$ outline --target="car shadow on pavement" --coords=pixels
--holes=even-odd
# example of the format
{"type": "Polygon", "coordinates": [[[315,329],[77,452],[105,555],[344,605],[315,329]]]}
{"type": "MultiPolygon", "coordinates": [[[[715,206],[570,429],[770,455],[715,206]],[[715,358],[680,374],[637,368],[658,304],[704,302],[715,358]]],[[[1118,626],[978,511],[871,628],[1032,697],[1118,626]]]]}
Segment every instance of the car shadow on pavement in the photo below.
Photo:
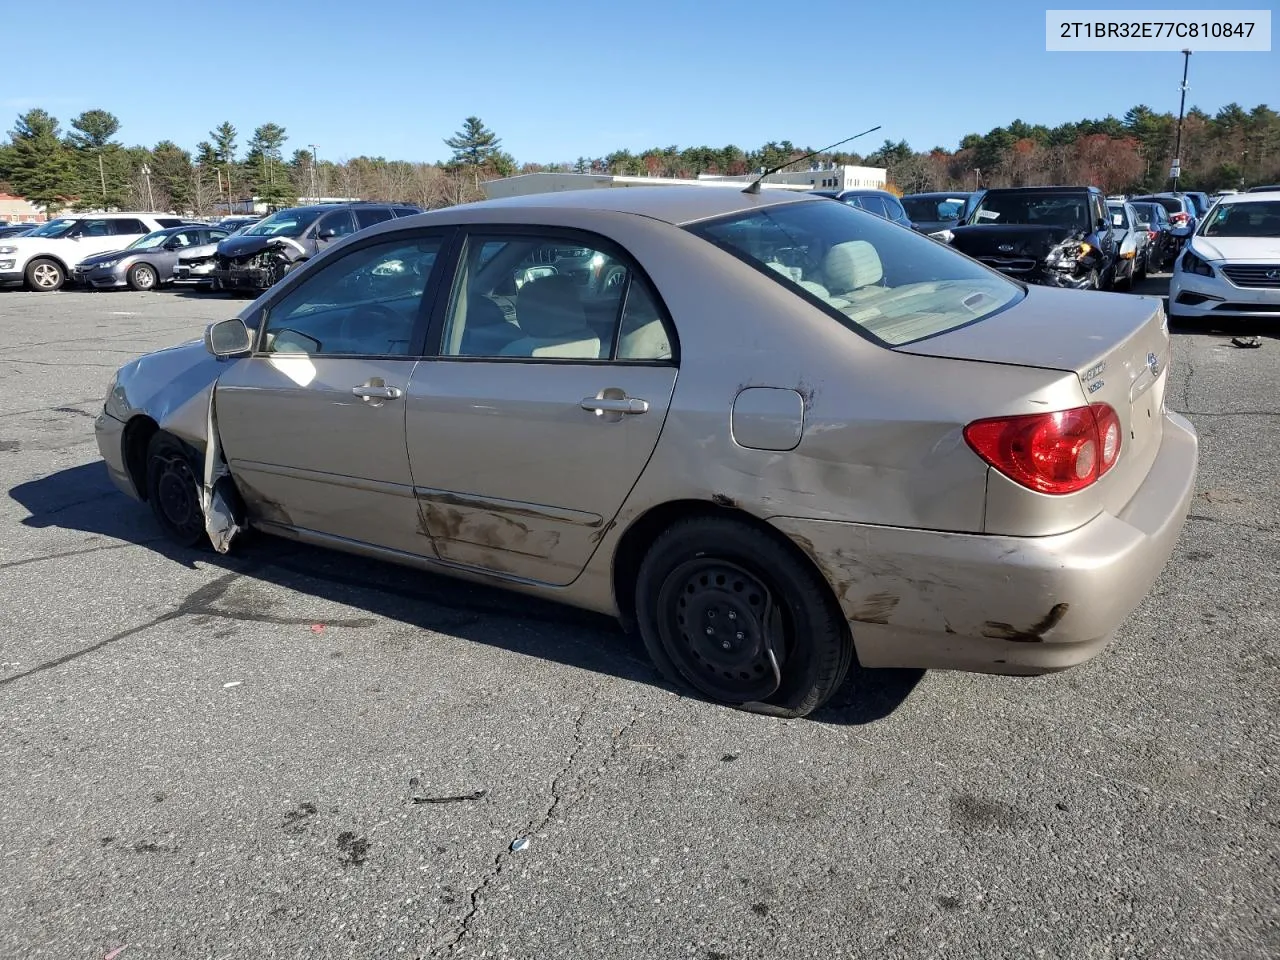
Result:
{"type": "MultiPolygon", "coordinates": [[[[84,546],[15,562],[11,566],[117,549],[108,539],[141,546],[192,570],[199,564],[224,569],[228,575],[270,583],[304,596],[345,604],[396,622],[639,683],[672,689],[650,662],[639,638],[622,630],[612,618],[543,600],[415,569],[250,532],[238,539],[230,554],[221,555],[208,548],[183,549],[166,540],[146,505],[130,500],[114,488],[101,462],[91,462],[14,486],[8,494],[29,513],[22,525],[38,528],[56,527],[93,536],[84,546]]],[[[814,718],[832,724],[860,725],[886,717],[905,701],[924,672],[887,670],[861,671],[854,669],[844,686],[814,718]]],[[[278,611],[246,609],[243,603],[233,610],[234,619],[272,621],[278,611]]],[[[201,608],[201,614],[217,616],[217,606],[201,608]]],[[[180,610],[185,598],[173,598],[180,610]]]]}

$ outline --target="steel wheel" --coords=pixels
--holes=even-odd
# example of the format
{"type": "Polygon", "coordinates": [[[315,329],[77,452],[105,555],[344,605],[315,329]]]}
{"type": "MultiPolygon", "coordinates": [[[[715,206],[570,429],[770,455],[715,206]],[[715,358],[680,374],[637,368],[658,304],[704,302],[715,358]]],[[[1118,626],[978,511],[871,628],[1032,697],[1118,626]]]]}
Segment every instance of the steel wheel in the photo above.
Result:
{"type": "Polygon", "coordinates": [[[28,267],[27,274],[28,281],[33,290],[43,292],[56,291],[62,286],[66,276],[58,264],[49,260],[38,260],[28,267]]]}
{"type": "Polygon", "coordinates": [[[152,289],[157,285],[158,277],[154,268],[148,264],[138,264],[131,268],[128,275],[128,283],[131,288],[138,291],[144,291],[152,289]]]}
{"type": "Polygon", "coordinates": [[[735,702],[762,700],[774,693],[780,684],[785,651],[781,614],[767,585],[737,565],[713,558],[699,558],[680,565],[667,577],[658,595],[659,625],[673,660],[690,683],[714,699],[735,702]]]}
{"type": "Polygon", "coordinates": [[[185,546],[194,545],[205,536],[204,518],[199,499],[199,483],[187,451],[177,441],[165,434],[157,434],[149,443],[147,472],[148,498],[153,512],[164,531],[173,541],[185,546]]]}

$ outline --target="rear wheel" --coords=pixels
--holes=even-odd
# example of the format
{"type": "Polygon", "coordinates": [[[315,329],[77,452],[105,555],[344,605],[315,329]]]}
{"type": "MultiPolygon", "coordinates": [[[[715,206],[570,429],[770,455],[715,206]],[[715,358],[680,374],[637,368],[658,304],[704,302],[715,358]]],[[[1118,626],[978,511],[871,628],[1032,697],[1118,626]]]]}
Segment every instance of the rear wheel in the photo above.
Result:
{"type": "Polygon", "coordinates": [[[127,283],[132,290],[143,291],[154,289],[158,283],[158,274],[154,267],[148,264],[141,263],[131,267],[127,275],[127,283]]]}
{"type": "Polygon", "coordinates": [[[205,539],[204,518],[200,503],[198,474],[192,456],[186,447],[169,434],[158,432],[150,440],[147,451],[147,483],[148,501],[155,516],[166,536],[178,545],[190,547],[198,544],[205,539]]]}
{"type": "Polygon", "coordinates": [[[28,287],[34,292],[50,292],[58,290],[64,285],[66,277],[64,269],[56,261],[48,259],[35,259],[27,267],[25,273],[28,287]]]}
{"type": "Polygon", "coordinates": [[[714,700],[784,717],[802,717],[822,705],[838,688],[853,661],[852,642],[843,616],[821,575],[768,534],[732,518],[698,517],[676,522],[656,539],[642,562],[637,582],[636,607],[641,636],[652,659],[667,678],[714,700]]]}

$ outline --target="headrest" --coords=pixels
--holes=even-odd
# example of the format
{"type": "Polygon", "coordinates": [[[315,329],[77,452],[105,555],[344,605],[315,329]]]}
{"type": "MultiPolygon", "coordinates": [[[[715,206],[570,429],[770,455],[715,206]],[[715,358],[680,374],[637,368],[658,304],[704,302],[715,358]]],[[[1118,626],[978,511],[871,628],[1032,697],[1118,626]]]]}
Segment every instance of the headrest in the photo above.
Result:
{"type": "Polygon", "coordinates": [[[879,283],[883,276],[882,263],[873,245],[867,241],[855,240],[837,244],[829,250],[824,260],[823,269],[827,286],[832,294],[837,296],[867,286],[879,283]]]}
{"type": "Polygon", "coordinates": [[[525,336],[542,339],[562,336],[583,331],[587,326],[586,316],[577,287],[572,278],[566,275],[559,274],[536,279],[523,285],[516,303],[518,323],[525,336]]]}

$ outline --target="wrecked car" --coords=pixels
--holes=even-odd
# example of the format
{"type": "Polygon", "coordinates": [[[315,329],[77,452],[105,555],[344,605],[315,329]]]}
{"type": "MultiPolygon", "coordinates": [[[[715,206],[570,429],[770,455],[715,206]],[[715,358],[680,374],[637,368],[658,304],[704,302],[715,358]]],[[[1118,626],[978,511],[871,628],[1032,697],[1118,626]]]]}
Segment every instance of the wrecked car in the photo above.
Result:
{"type": "Polygon", "coordinates": [[[210,269],[202,267],[201,277],[208,280],[215,289],[260,292],[267,289],[295,267],[343,238],[367,227],[398,217],[421,213],[418,207],[363,202],[346,204],[324,204],[278,211],[219,243],[210,269]]]}
{"type": "Polygon", "coordinates": [[[227,551],[246,528],[496,585],[613,615],[637,629],[652,659],[671,680],[712,700],[783,716],[802,716],[826,702],[852,668],[925,667],[1026,675],[1061,670],[1097,655],[1149,589],[1174,547],[1194,490],[1199,442],[1191,424],[1165,406],[1171,354],[1160,300],[1104,294],[1085,312],[1072,292],[1022,286],[928,238],[851,207],[804,194],[711,187],[572,192],[480,202],[385,223],[335,244],[199,340],[141,357],[117,371],[96,424],[98,444],[115,485],[149,506],[172,539],[227,551]]]}
{"type": "Polygon", "coordinates": [[[122,249],[87,257],[76,264],[71,273],[74,282],[96,288],[126,287],[136,291],[152,290],[173,281],[182,256],[188,251],[213,247],[228,235],[226,231],[201,224],[167,228],[148,234],[122,249]]]}
{"type": "Polygon", "coordinates": [[[1107,289],[1115,284],[1119,245],[1114,236],[1106,201],[1101,191],[1093,187],[1028,187],[985,190],[975,207],[958,224],[946,231],[948,242],[958,250],[1020,281],[1048,286],[1090,290],[1107,289]]]}

